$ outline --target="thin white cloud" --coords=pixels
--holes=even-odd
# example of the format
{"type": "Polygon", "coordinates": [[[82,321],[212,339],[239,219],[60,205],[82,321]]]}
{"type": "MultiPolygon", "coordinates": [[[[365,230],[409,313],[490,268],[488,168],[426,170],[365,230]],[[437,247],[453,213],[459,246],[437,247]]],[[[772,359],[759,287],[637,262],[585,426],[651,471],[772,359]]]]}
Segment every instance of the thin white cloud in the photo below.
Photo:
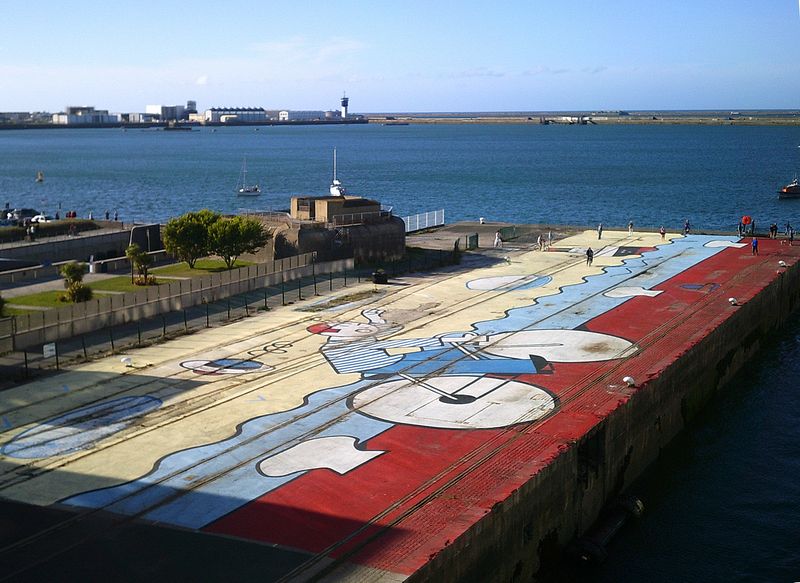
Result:
{"type": "Polygon", "coordinates": [[[570,72],[570,70],[566,68],[560,68],[554,69],[547,66],[540,65],[530,69],[525,70],[521,74],[524,76],[551,75],[559,75],[570,72]]]}
{"type": "Polygon", "coordinates": [[[583,73],[592,74],[597,74],[605,71],[609,68],[605,66],[596,66],[594,67],[586,67],[581,70],[583,73]]]}
{"type": "Polygon", "coordinates": [[[444,75],[449,78],[469,78],[492,77],[492,78],[505,77],[506,73],[492,70],[485,67],[479,67],[475,68],[456,72],[444,75]]]}

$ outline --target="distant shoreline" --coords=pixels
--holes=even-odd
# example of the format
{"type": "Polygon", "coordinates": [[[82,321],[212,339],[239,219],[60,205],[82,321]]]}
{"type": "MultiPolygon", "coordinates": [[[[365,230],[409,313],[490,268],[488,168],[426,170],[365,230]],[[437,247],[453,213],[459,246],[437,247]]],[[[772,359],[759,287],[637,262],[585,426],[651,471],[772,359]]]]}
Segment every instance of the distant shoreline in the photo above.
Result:
{"type": "Polygon", "coordinates": [[[166,123],[94,123],[72,124],[32,123],[0,123],[0,130],[53,129],[132,129],[164,131],[189,130],[206,127],[277,126],[337,125],[368,124],[367,118],[352,118],[354,119],[312,120],[290,120],[284,121],[272,120],[260,122],[213,122],[201,123],[193,122],[181,123],[176,127],[170,126],[166,123]]]}
{"type": "Polygon", "coordinates": [[[620,115],[577,113],[556,113],[521,115],[483,114],[364,114],[371,124],[395,125],[414,124],[497,124],[550,125],[731,125],[758,126],[800,126],[800,113],[795,112],[759,114],[688,113],[647,113],[620,115]]]}
{"type": "Polygon", "coordinates": [[[728,125],[751,126],[800,126],[800,112],[762,112],[727,114],[722,112],[639,112],[622,115],[577,112],[516,114],[496,113],[381,113],[360,114],[364,117],[344,120],[306,120],[224,123],[183,123],[176,128],[169,128],[163,123],[150,123],[134,124],[128,123],[63,125],[59,124],[29,124],[0,123],[0,130],[89,129],[130,129],[168,131],[173,129],[186,130],[205,127],[312,126],[317,125],[342,125],[365,124],[392,126],[443,124],[448,125],[478,125],[483,124],[506,125],[694,125],[717,126],[728,125]]]}

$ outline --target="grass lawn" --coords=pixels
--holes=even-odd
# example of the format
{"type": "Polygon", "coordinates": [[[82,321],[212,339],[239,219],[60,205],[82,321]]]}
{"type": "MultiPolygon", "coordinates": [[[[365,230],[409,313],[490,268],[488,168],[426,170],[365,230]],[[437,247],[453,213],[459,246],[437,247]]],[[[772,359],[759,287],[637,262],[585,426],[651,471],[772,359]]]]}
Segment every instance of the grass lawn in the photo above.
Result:
{"type": "MultiPolygon", "coordinates": [[[[149,272],[155,275],[182,277],[192,277],[215,273],[228,270],[224,262],[220,259],[200,259],[195,264],[195,269],[190,269],[187,264],[183,262],[172,265],[150,269],[149,272]]],[[[234,264],[234,268],[244,267],[254,263],[238,260],[234,264]]]]}
{"type": "MultiPolygon", "coordinates": [[[[7,303],[52,308],[56,308],[64,306],[70,303],[57,300],[67,290],[56,290],[54,291],[46,291],[17,297],[7,298],[7,303]]],[[[146,288],[143,286],[138,286],[131,284],[129,276],[121,276],[93,282],[88,284],[96,293],[95,297],[101,297],[105,295],[103,292],[112,292],[117,291],[122,292],[137,291],[146,288]]],[[[6,312],[10,315],[16,315],[30,312],[28,311],[6,307],[6,312]]],[[[165,280],[158,283],[167,283],[165,280]]]]}
{"type": "MultiPolygon", "coordinates": [[[[58,301],[58,297],[63,294],[65,290],[58,290],[56,291],[46,291],[17,297],[7,298],[8,303],[33,306],[55,308],[66,304],[58,301]]],[[[13,309],[6,306],[6,312],[13,309]]]]}
{"type": "Polygon", "coordinates": [[[5,317],[28,314],[38,310],[27,310],[9,307],[10,306],[6,305],[3,310],[2,317],[5,317]]]}
{"type": "MultiPolygon", "coordinates": [[[[130,276],[121,276],[92,282],[87,284],[95,291],[101,292],[106,291],[123,292],[138,291],[143,289],[147,286],[138,286],[131,283],[130,276]]],[[[157,281],[157,285],[169,283],[165,280],[157,281]]]]}

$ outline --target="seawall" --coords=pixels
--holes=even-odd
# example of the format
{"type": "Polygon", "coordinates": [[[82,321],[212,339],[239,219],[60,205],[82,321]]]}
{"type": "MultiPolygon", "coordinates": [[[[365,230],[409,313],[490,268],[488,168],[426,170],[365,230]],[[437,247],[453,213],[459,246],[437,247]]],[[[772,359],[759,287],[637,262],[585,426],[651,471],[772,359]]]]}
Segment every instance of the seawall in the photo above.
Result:
{"type": "Polygon", "coordinates": [[[456,540],[446,546],[407,581],[525,581],[557,568],[568,545],[589,529],[605,507],[658,459],[660,452],[704,406],[712,406],[716,394],[757,354],[766,338],[777,331],[796,310],[800,299],[800,269],[796,263],[789,267],[742,273],[738,287],[729,290],[738,305],[730,305],[727,294],[714,296],[700,310],[685,314],[682,324],[696,328],[690,343],[672,339],[668,329],[660,330],[649,346],[665,355],[657,373],[636,366],[635,357],[611,379],[600,379],[621,396],[616,407],[605,416],[599,416],[582,438],[562,448],[552,460],[456,540]],[[622,373],[640,381],[633,389],[623,386],[622,373]]]}

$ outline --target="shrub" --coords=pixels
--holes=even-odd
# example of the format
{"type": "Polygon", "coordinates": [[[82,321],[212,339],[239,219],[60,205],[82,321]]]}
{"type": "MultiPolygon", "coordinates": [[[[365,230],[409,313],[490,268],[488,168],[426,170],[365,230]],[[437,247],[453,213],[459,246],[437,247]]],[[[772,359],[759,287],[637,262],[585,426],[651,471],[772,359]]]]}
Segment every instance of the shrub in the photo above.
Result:
{"type": "Polygon", "coordinates": [[[61,266],[60,271],[61,276],[64,277],[64,288],[69,289],[73,284],[81,283],[85,272],[85,263],[71,262],[61,266]]]}
{"type": "Polygon", "coordinates": [[[151,275],[146,276],[142,275],[138,275],[134,281],[134,285],[140,286],[144,286],[157,285],[157,280],[155,276],[151,275]]]}
{"type": "Polygon", "coordinates": [[[80,282],[77,282],[70,285],[65,293],[62,297],[63,301],[76,303],[85,302],[91,300],[93,295],[92,289],[88,286],[80,282]]]}

